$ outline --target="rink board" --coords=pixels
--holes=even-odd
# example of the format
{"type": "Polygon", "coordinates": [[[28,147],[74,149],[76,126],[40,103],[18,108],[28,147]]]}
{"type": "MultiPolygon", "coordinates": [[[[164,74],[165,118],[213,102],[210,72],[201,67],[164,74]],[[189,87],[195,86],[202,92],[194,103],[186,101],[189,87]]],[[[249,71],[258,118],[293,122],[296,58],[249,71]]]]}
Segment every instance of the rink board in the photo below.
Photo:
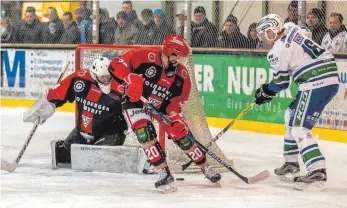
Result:
{"type": "MultiPolygon", "coordinates": [[[[272,134],[283,135],[285,130],[284,124],[280,124],[260,122],[241,120],[234,123],[233,129],[256,132],[272,134]]],[[[336,142],[347,143],[347,131],[341,130],[336,130],[321,128],[314,128],[313,133],[319,135],[319,138],[323,140],[332,141],[336,142]]],[[[34,101],[28,100],[11,100],[1,99],[1,107],[30,107],[34,101]]],[[[223,128],[232,120],[224,118],[207,117],[208,124],[212,127],[223,128]]],[[[70,112],[74,112],[75,108],[74,104],[69,103],[57,109],[59,111],[70,112]]]]}

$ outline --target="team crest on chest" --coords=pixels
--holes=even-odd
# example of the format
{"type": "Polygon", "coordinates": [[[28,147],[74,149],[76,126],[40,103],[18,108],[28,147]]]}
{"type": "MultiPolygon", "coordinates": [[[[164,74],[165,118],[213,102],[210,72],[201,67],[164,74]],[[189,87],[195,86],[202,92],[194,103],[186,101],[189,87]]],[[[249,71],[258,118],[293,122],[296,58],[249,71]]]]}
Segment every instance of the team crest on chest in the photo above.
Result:
{"type": "Polygon", "coordinates": [[[91,121],[93,119],[84,115],[82,115],[82,121],[85,128],[87,128],[87,127],[91,121]]]}
{"type": "Polygon", "coordinates": [[[81,80],[79,80],[75,82],[74,86],[74,90],[75,92],[79,92],[83,91],[85,87],[85,83],[81,80]]]}
{"type": "Polygon", "coordinates": [[[153,66],[150,67],[146,70],[145,75],[146,77],[151,78],[155,76],[157,71],[156,72],[156,68],[153,66]]]}

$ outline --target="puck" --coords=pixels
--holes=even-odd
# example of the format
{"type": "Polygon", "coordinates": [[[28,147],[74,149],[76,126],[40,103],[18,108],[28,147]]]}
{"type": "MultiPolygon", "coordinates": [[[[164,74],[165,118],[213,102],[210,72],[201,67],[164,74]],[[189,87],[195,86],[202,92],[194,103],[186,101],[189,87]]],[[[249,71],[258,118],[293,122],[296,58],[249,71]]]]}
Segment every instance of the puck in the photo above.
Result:
{"type": "Polygon", "coordinates": [[[176,181],[184,181],[184,178],[176,178],[176,181]]]}

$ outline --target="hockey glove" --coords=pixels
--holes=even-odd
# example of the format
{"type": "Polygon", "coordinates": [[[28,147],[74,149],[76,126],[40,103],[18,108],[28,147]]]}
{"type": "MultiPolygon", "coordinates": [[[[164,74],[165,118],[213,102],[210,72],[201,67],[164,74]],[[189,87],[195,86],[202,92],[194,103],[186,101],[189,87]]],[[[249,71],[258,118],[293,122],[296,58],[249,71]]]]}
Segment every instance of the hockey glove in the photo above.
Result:
{"type": "Polygon", "coordinates": [[[180,114],[175,114],[171,116],[169,116],[169,118],[172,122],[170,126],[167,129],[167,133],[174,139],[180,139],[186,136],[188,132],[189,129],[187,124],[185,120],[182,118],[180,114]]]}
{"type": "Polygon", "coordinates": [[[144,78],[140,75],[132,73],[130,74],[124,78],[124,80],[126,83],[125,90],[125,94],[130,98],[130,102],[137,102],[139,101],[141,97],[143,92],[143,88],[144,78]]]}
{"type": "Polygon", "coordinates": [[[268,84],[264,84],[259,88],[257,89],[255,94],[256,104],[260,105],[271,101],[276,94],[276,93],[270,90],[268,84]]]}

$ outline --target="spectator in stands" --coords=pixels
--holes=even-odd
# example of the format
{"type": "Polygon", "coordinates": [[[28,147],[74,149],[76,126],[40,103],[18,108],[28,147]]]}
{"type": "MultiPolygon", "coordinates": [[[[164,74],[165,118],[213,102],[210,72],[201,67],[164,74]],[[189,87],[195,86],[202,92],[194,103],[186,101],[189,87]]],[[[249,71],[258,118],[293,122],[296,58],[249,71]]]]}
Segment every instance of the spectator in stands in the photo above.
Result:
{"type": "Polygon", "coordinates": [[[127,22],[134,25],[138,30],[140,28],[142,24],[140,20],[138,18],[135,10],[133,10],[133,6],[131,1],[123,1],[122,4],[122,11],[126,12],[127,16],[127,22]]]}
{"type": "Polygon", "coordinates": [[[187,10],[184,9],[180,10],[176,15],[178,22],[178,26],[176,30],[176,34],[178,34],[182,36],[183,38],[184,36],[184,31],[185,21],[187,21],[187,10]]]}
{"type": "Polygon", "coordinates": [[[10,23],[10,18],[6,17],[2,18],[1,19],[1,43],[13,43],[14,39],[14,29],[12,25],[10,23]]]}
{"type": "Polygon", "coordinates": [[[117,20],[118,26],[115,33],[115,39],[114,43],[117,44],[124,44],[131,45],[135,44],[137,39],[138,29],[132,24],[127,22],[127,15],[124,11],[120,11],[117,15],[117,20]]]}
{"type": "Polygon", "coordinates": [[[93,35],[90,32],[92,28],[92,19],[88,16],[86,15],[86,11],[84,8],[80,7],[79,7],[75,9],[75,13],[76,23],[78,28],[80,32],[80,37],[81,43],[91,43],[88,41],[92,39],[89,37],[93,35]]]}
{"type": "Polygon", "coordinates": [[[114,43],[114,39],[117,26],[117,23],[113,17],[111,19],[107,10],[108,9],[100,9],[99,12],[100,21],[99,26],[99,43],[102,44],[110,44],[114,43]]]}
{"type": "Polygon", "coordinates": [[[255,49],[256,48],[259,41],[257,34],[256,27],[257,23],[254,23],[250,24],[247,34],[247,36],[249,43],[249,48],[255,49]]]}
{"type": "Polygon", "coordinates": [[[175,32],[172,27],[168,24],[167,24],[165,12],[161,9],[155,9],[153,13],[154,17],[155,29],[154,36],[151,44],[154,45],[161,45],[163,42],[166,36],[170,35],[171,34],[175,34],[175,32]]]}
{"type": "Polygon", "coordinates": [[[62,20],[64,27],[64,32],[62,35],[60,42],[62,44],[78,44],[81,42],[80,37],[80,32],[77,26],[76,22],[73,21],[71,12],[65,12],[63,15],[62,20]]]}
{"type": "Polygon", "coordinates": [[[306,20],[307,27],[312,31],[312,39],[317,43],[320,45],[321,45],[322,41],[323,38],[328,31],[328,30],[325,25],[324,21],[324,17],[323,13],[320,9],[316,8],[313,8],[308,12],[306,20]]]}
{"type": "Polygon", "coordinates": [[[218,38],[219,42],[218,47],[225,48],[249,48],[249,42],[247,38],[241,33],[239,28],[237,24],[237,19],[234,15],[229,15],[226,19],[225,23],[224,24],[225,29],[221,32],[218,38]]]}
{"type": "Polygon", "coordinates": [[[85,15],[89,17],[92,15],[92,11],[91,10],[87,8],[87,1],[83,0],[84,1],[80,1],[79,7],[85,10],[85,15]]]}
{"type": "Polygon", "coordinates": [[[343,16],[339,13],[332,13],[329,17],[329,28],[328,32],[324,37],[322,41],[322,46],[326,49],[332,52],[347,52],[347,31],[345,25],[343,25],[343,16]]]}
{"type": "Polygon", "coordinates": [[[287,10],[287,14],[288,16],[285,20],[284,22],[286,23],[288,22],[292,22],[296,24],[298,24],[298,1],[292,1],[288,6],[287,10]]]}
{"type": "Polygon", "coordinates": [[[47,17],[49,20],[49,22],[45,23],[43,26],[43,41],[44,43],[48,43],[55,44],[60,42],[61,36],[62,35],[64,31],[64,27],[62,22],[58,17],[58,15],[56,9],[53,7],[49,7],[47,11],[47,17]]]}
{"type": "Polygon", "coordinates": [[[41,23],[37,20],[35,12],[35,9],[31,9],[28,7],[25,14],[25,22],[24,22],[19,26],[19,30],[16,37],[16,42],[21,43],[42,43],[43,41],[43,27],[41,23]]]}
{"type": "Polygon", "coordinates": [[[141,11],[142,22],[142,26],[140,27],[138,36],[137,43],[135,44],[144,45],[150,45],[152,44],[155,33],[155,25],[153,17],[153,13],[151,9],[145,9],[141,11]]]}
{"type": "Polygon", "coordinates": [[[208,20],[206,17],[206,13],[204,7],[200,6],[199,6],[194,9],[194,20],[195,22],[192,27],[191,47],[196,47],[207,48],[216,47],[217,45],[218,30],[217,27],[210,22],[208,20]]]}

